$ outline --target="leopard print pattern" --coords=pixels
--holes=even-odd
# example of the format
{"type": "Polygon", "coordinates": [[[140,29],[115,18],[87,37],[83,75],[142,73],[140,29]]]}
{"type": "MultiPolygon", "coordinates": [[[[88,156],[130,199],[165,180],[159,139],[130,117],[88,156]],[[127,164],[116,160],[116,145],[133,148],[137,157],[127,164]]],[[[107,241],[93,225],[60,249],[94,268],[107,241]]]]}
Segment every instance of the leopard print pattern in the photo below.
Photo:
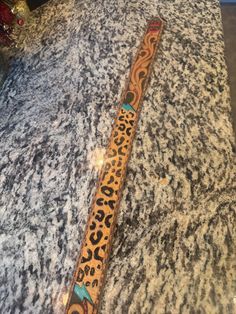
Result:
{"type": "Polygon", "coordinates": [[[99,182],[92,206],[92,210],[87,225],[86,232],[78,264],[69,298],[67,309],[67,313],[72,314],[97,313],[100,293],[104,283],[104,274],[106,270],[118,208],[121,197],[121,193],[127,165],[137,124],[140,109],[140,105],[147,82],[157,46],[163,25],[163,21],[158,18],[149,22],[147,30],[135,61],[132,68],[126,93],[117,114],[107,151],[99,182]]]}

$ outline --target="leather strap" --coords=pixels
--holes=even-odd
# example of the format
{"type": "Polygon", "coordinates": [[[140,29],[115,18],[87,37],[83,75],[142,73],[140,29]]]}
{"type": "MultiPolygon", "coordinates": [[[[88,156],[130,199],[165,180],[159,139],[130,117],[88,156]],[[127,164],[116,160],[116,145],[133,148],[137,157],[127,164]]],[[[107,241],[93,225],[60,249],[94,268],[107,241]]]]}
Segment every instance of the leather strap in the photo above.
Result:
{"type": "Polygon", "coordinates": [[[95,195],[93,200],[91,212],[88,219],[84,240],[81,247],[80,255],[74,276],[69,295],[66,311],[69,314],[94,314],[98,312],[101,294],[105,282],[105,278],[112,242],[113,234],[117,216],[129,158],[131,153],[132,145],[138,121],[141,104],[148,81],[158,45],[163,28],[164,22],[159,18],[154,18],[148,22],[144,37],[133,64],[127,86],[120,105],[106,152],[95,195]]]}

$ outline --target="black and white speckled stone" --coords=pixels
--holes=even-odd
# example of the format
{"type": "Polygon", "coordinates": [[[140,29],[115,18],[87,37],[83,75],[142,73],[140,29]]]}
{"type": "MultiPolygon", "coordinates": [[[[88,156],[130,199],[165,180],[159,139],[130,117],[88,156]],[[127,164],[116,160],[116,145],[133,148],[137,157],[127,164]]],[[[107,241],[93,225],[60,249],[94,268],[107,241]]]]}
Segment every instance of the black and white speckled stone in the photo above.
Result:
{"type": "Polygon", "coordinates": [[[55,0],[35,12],[27,34],[17,55],[13,58],[11,70],[0,94],[0,217],[0,299],[0,313],[63,313],[63,298],[72,276],[98,173],[90,163],[94,150],[105,147],[122,90],[148,18],[159,14],[168,20],[158,57],[145,99],[128,171],[127,183],[124,192],[105,291],[101,309],[101,314],[168,313],[236,313],[235,257],[236,189],[235,145],[232,130],[220,11],[218,0],[189,1],[185,0],[97,1],[55,0]]]}

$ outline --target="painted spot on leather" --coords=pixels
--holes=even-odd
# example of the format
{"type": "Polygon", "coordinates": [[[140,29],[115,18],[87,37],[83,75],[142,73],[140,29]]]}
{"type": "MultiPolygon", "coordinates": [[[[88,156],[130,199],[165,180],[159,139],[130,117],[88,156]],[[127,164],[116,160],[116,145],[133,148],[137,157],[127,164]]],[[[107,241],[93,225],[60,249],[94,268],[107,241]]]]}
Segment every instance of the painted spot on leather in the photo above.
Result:
{"type": "Polygon", "coordinates": [[[103,257],[102,257],[99,255],[100,247],[96,247],[94,251],[94,256],[95,260],[102,261],[103,261],[103,257]]]}
{"type": "Polygon", "coordinates": [[[110,228],[111,224],[110,221],[113,216],[114,215],[108,215],[105,219],[105,224],[107,228],[110,228]]]}
{"type": "Polygon", "coordinates": [[[101,189],[102,194],[106,195],[108,197],[112,197],[112,196],[114,192],[113,188],[106,186],[102,186],[101,189]]]}
{"type": "Polygon", "coordinates": [[[118,154],[122,156],[125,156],[126,154],[127,153],[123,151],[123,147],[119,147],[118,150],[118,154]]]}
{"type": "MultiPolygon", "coordinates": [[[[99,221],[100,222],[102,222],[105,216],[105,214],[103,210],[98,210],[96,216],[95,214],[95,219],[99,221]]],[[[103,204],[103,202],[101,201],[99,202],[103,204]]],[[[98,199],[101,200],[103,199],[98,199]]]]}
{"type": "Polygon", "coordinates": [[[99,229],[96,233],[94,232],[91,233],[90,238],[89,238],[92,244],[95,245],[96,245],[101,241],[103,234],[99,229]]]}
{"type": "Polygon", "coordinates": [[[93,222],[92,223],[90,226],[90,230],[95,230],[96,226],[96,224],[97,223],[93,222]]]}
{"type": "Polygon", "coordinates": [[[81,263],[85,263],[90,261],[92,258],[92,253],[91,249],[87,249],[87,257],[85,256],[82,257],[81,262],[81,263]]]}
{"type": "Polygon", "coordinates": [[[114,140],[114,143],[118,146],[122,145],[125,140],[126,139],[122,136],[121,138],[118,138],[114,140]]]}

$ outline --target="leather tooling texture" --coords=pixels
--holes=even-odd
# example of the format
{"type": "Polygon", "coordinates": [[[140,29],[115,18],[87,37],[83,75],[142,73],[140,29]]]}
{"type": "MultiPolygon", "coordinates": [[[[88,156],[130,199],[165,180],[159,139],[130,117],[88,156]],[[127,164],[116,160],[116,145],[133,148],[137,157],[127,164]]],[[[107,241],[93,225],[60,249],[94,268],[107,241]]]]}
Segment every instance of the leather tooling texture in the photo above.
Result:
{"type": "Polygon", "coordinates": [[[142,99],[147,83],[157,47],[163,27],[163,20],[156,18],[149,22],[141,45],[132,68],[126,91],[122,100],[113,129],[107,150],[97,189],[92,206],[92,210],[87,225],[84,241],[82,245],[81,252],[70,295],[66,312],[70,314],[97,313],[98,309],[101,292],[104,282],[104,276],[106,271],[114,227],[115,223],[128,161],[137,124],[142,99]]]}
{"type": "Polygon", "coordinates": [[[41,314],[59,314],[65,310],[64,298],[70,284],[96,186],[97,170],[91,164],[92,151],[105,148],[112,128],[112,123],[131,64],[150,15],[162,14],[168,21],[144,99],[130,159],[120,206],[100,309],[100,314],[109,314],[224,313],[235,314],[234,298],[236,294],[235,277],[236,227],[236,171],[235,142],[230,115],[230,103],[227,70],[223,56],[224,46],[219,1],[155,0],[130,1],[92,0],[81,1],[53,0],[31,13],[32,17],[26,27],[25,36],[17,55],[11,59],[11,67],[0,93],[0,179],[1,210],[0,233],[0,294],[3,300],[0,304],[0,313],[41,314]]]}

